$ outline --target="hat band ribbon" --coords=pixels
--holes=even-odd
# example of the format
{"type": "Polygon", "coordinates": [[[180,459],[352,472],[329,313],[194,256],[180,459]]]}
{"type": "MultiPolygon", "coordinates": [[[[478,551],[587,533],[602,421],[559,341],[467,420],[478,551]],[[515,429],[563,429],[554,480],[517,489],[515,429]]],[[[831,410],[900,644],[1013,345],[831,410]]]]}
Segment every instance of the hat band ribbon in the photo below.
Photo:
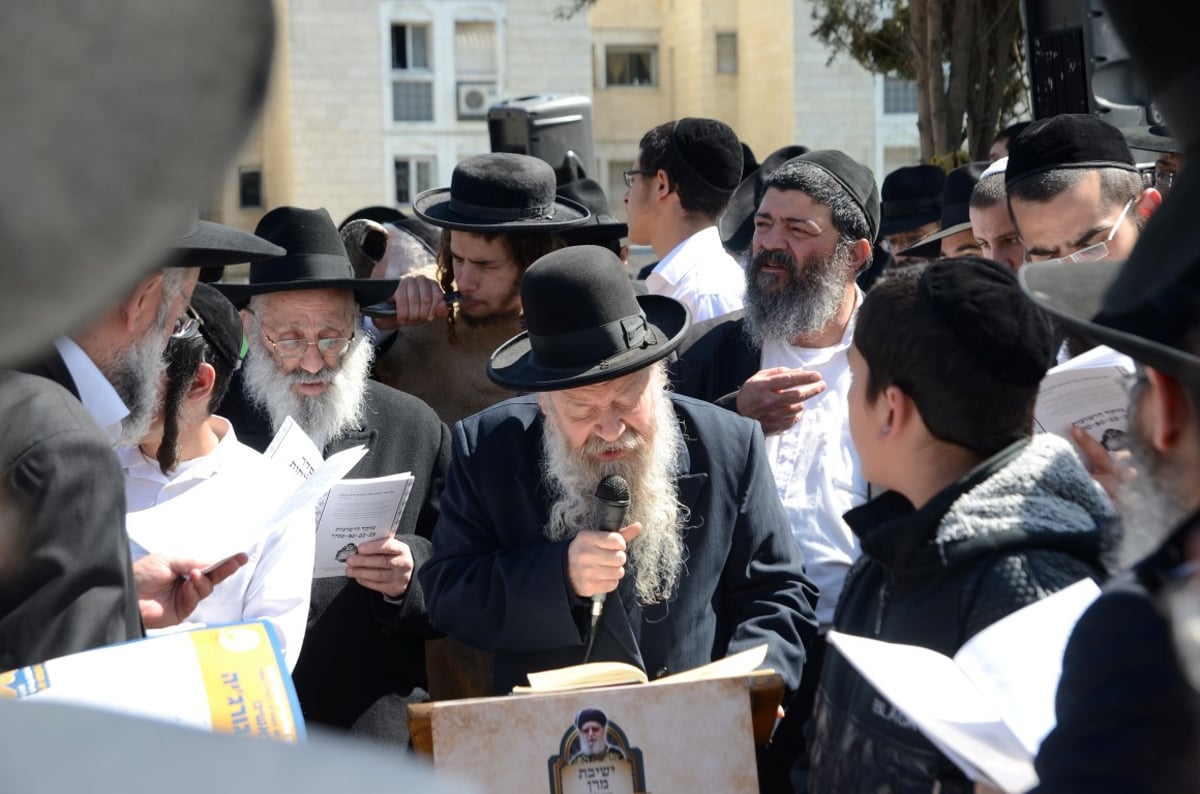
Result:
{"type": "Polygon", "coordinates": [[[607,360],[619,354],[657,344],[657,337],[648,325],[644,313],[625,317],[594,328],[549,335],[528,334],[534,360],[541,367],[562,368],[587,364],[597,366],[602,369],[607,368],[607,360]]]}
{"type": "Polygon", "coordinates": [[[893,215],[907,216],[940,211],[941,203],[941,197],[933,198],[908,199],[882,202],[881,208],[885,218],[893,215]]]}
{"type": "Polygon", "coordinates": [[[511,221],[537,219],[550,219],[554,217],[553,203],[532,207],[516,208],[479,205],[457,199],[451,196],[447,208],[454,213],[490,221],[511,221]]]}

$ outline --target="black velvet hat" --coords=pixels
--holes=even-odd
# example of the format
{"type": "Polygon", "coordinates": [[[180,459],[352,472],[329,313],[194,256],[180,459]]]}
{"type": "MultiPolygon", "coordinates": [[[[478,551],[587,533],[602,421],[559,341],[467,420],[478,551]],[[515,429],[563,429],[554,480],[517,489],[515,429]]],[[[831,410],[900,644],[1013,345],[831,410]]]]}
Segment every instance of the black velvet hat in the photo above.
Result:
{"type": "Polygon", "coordinates": [[[279,257],[286,253],[285,249],[260,237],[229,226],[202,220],[196,218],[187,232],[172,241],[166,266],[193,267],[217,267],[226,265],[261,261],[268,258],[279,257]]]}
{"type": "Polygon", "coordinates": [[[569,246],[624,238],[628,233],[628,226],[612,215],[606,195],[598,182],[587,177],[560,185],[557,189],[557,196],[573,201],[586,207],[591,213],[590,220],[581,225],[564,230],[558,234],[569,246]]]}
{"type": "Polygon", "coordinates": [[[208,284],[196,284],[189,305],[201,322],[197,330],[212,350],[220,356],[234,369],[238,369],[245,357],[247,350],[242,323],[236,308],[219,290],[208,284]]]}
{"type": "Polygon", "coordinates": [[[275,32],[270,0],[190,0],[162,3],[120,0],[97,4],[49,0],[6,5],[0,25],[0,150],[0,242],[4,247],[0,263],[0,365],[39,355],[55,337],[69,333],[114,304],[148,273],[164,264],[172,239],[188,227],[197,206],[213,197],[228,164],[258,116],[266,88],[275,32]]]}
{"type": "Polygon", "coordinates": [[[306,289],[346,289],[352,291],[358,304],[363,305],[385,301],[393,295],[398,285],[398,280],[356,278],[341,237],[327,210],[283,206],[270,211],[260,221],[256,229],[256,235],[287,249],[284,256],[259,261],[250,266],[249,284],[221,284],[217,286],[235,305],[242,306],[252,296],[266,293],[306,289]]]}
{"type": "Polygon", "coordinates": [[[927,258],[937,258],[940,254],[940,241],[946,237],[970,229],[969,204],[971,195],[982,174],[990,165],[986,162],[975,162],[961,166],[951,171],[946,177],[942,203],[939,231],[929,235],[908,248],[900,252],[900,255],[927,258]]]}
{"type": "Polygon", "coordinates": [[[784,163],[780,168],[786,167],[789,163],[800,162],[809,163],[819,168],[838,182],[861,210],[866,218],[870,237],[869,241],[873,244],[880,233],[881,204],[879,191],[874,175],[870,169],[839,150],[819,150],[807,152],[784,163]]]}
{"type": "Polygon", "coordinates": [[[508,153],[489,153],[468,157],[453,169],[450,187],[429,190],[417,195],[412,208],[419,218],[438,227],[485,233],[539,232],[556,232],[584,223],[590,215],[587,208],[575,202],[556,197],[556,176],[552,167],[541,159],[527,155],[508,153]]]}
{"type": "Polygon", "coordinates": [[[1077,169],[1118,168],[1131,171],[1137,170],[1130,148],[1120,130],[1094,116],[1086,114],[1063,114],[1033,122],[1010,143],[1005,177],[1006,189],[1010,191],[1013,185],[1033,176],[1052,170],[1077,169]]]}
{"type": "Polygon", "coordinates": [[[975,256],[940,259],[927,266],[921,276],[918,289],[919,305],[926,307],[953,333],[957,343],[974,357],[996,379],[1015,386],[1036,387],[1053,361],[1055,352],[1053,330],[1045,314],[1022,292],[1015,275],[1005,265],[975,256]]]}
{"type": "Polygon", "coordinates": [[[939,166],[923,164],[898,168],[887,175],[882,183],[881,198],[882,219],[879,234],[885,236],[907,231],[938,220],[940,216],[946,174],[939,166]]]}
{"type": "Polygon", "coordinates": [[[667,356],[678,346],[691,321],[685,304],[665,296],[636,294],[619,258],[610,249],[586,245],[563,248],[541,257],[526,270],[520,286],[526,330],[496,349],[487,365],[490,379],[502,387],[525,392],[539,392],[574,388],[617,378],[645,367],[667,356]]]}
{"type": "Polygon", "coordinates": [[[761,165],[743,179],[734,192],[718,223],[718,227],[723,244],[728,250],[743,251],[749,248],[753,235],[755,214],[763,193],[763,185],[767,176],[776,168],[791,159],[809,151],[807,147],[800,145],[791,145],[780,148],[768,155],[761,165]]]}
{"type": "Polygon", "coordinates": [[[686,117],[675,122],[665,153],[665,160],[671,178],[678,182],[688,194],[728,200],[741,181],[743,165],[743,150],[735,132],[729,125],[714,119],[686,117]]]}

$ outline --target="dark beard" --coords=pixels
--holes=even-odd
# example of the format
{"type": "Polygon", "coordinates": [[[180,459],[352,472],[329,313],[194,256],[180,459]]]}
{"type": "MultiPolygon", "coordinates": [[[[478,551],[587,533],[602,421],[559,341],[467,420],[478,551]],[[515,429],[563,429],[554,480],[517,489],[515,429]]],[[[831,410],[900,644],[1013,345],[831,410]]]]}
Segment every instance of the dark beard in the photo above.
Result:
{"type": "Polygon", "coordinates": [[[825,256],[817,252],[809,253],[801,268],[788,250],[761,250],[749,261],[745,298],[745,330],[751,341],[760,348],[767,342],[790,343],[797,338],[817,333],[837,316],[850,275],[848,250],[840,242],[831,255],[825,256]],[[786,268],[782,276],[765,275],[762,271],[767,264],[786,268]]]}

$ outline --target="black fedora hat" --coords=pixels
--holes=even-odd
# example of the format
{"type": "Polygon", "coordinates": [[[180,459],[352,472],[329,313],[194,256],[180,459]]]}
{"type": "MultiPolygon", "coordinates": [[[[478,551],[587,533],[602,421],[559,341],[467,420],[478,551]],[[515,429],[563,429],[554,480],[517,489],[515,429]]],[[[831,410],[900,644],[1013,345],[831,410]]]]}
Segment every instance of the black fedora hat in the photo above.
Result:
{"type": "Polygon", "coordinates": [[[257,235],[286,249],[286,255],[258,261],[250,266],[249,284],[221,284],[217,286],[235,305],[242,306],[254,295],[305,289],[351,289],[358,304],[363,305],[385,301],[393,295],[398,285],[397,280],[369,279],[356,278],[340,234],[327,210],[283,206],[271,210],[260,221],[256,229],[257,235]]]}
{"type": "Polygon", "coordinates": [[[555,232],[584,223],[590,217],[587,208],[575,202],[556,197],[556,176],[552,167],[540,158],[512,153],[488,153],[470,157],[458,163],[453,170],[450,187],[429,190],[417,195],[412,207],[418,217],[436,226],[466,231],[495,233],[544,231],[555,232]]]}
{"type": "Polygon", "coordinates": [[[898,168],[887,175],[882,183],[881,194],[881,218],[879,234],[885,236],[910,230],[940,219],[940,214],[946,173],[936,165],[922,164],[898,168]]]}
{"type": "Polygon", "coordinates": [[[766,157],[760,166],[747,175],[734,191],[726,208],[719,219],[718,228],[722,242],[728,250],[741,251],[749,247],[753,235],[754,217],[763,192],[763,184],[767,175],[788,160],[808,152],[809,148],[801,145],[789,145],[776,150],[766,157]]]}
{"type": "Polygon", "coordinates": [[[1183,148],[1181,142],[1174,138],[1166,126],[1162,125],[1149,125],[1122,129],[1121,131],[1131,149],[1161,153],[1183,153],[1183,148]]]}
{"type": "Polygon", "coordinates": [[[526,330],[496,349],[487,365],[490,380],[503,387],[526,392],[550,391],[573,388],[610,380],[635,371],[663,358],[678,346],[691,321],[686,305],[666,296],[636,295],[619,258],[605,247],[583,245],[564,248],[541,257],[527,269],[520,284],[526,330]]]}
{"type": "Polygon", "coordinates": [[[167,266],[194,267],[217,267],[234,264],[258,262],[264,259],[283,256],[287,250],[259,236],[228,226],[196,218],[188,231],[171,242],[167,266]]]}
{"type": "Polygon", "coordinates": [[[5,176],[0,192],[0,280],[0,363],[39,353],[39,348],[109,307],[167,256],[169,244],[199,204],[208,200],[257,115],[265,92],[274,38],[272,3],[268,0],[184,0],[162,3],[122,0],[95,5],[59,0],[26,4],[6,4],[0,14],[0,172],[5,176]]]}
{"type": "Polygon", "coordinates": [[[565,229],[557,234],[569,245],[577,245],[624,238],[628,233],[628,226],[612,215],[607,197],[599,183],[588,177],[561,184],[557,189],[557,196],[573,201],[586,207],[591,212],[591,219],[581,225],[565,229]]]}
{"type": "Polygon", "coordinates": [[[932,258],[940,256],[940,241],[944,238],[970,229],[969,206],[970,198],[976,184],[990,164],[986,162],[974,162],[953,169],[946,177],[943,195],[939,230],[927,236],[908,248],[899,253],[903,256],[932,258]]]}

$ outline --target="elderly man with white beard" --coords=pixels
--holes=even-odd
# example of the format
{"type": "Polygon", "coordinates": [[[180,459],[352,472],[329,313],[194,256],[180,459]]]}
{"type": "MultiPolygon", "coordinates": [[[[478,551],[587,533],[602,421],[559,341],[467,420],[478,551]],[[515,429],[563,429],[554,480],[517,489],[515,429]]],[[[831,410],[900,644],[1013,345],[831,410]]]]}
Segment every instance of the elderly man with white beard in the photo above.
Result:
{"type": "Polygon", "coordinates": [[[424,640],[432,636],[419,583],[414,575],[428,555],[449,455],[449,432],[430,407],[416,398],[367,378],[374,348],[364,331],[359,306],[386,300],[396,289],[396,280],[357,279],[337,229],[326,210],[279,207],[264,215],[255,233],[287,249],[286,255],[252,265],[248,284],[222,284],[217,287],[241,307],[250,352],[217,413],[229,419],[240,441],[262,452],[289,415],[326,455],[363,444],[370,450],[347,476],[362,479],[411,471],[414,483],[394,538],[361,544],[347,562],[345,577],[314,579],[307,631],[293,674],[301,705],[308,720],[401,745],[407,744],[407,703],[425,699],[424,640]]]}
{"type": "Polygon", "coordinates": [[[488,375],[501,386],[533,394],[503,402],[455,424],[452,459],[432,556],[420,572],[434,626],[462,642],[496,652],[492,691],[505,694],[531,671],[582,663],[590,648],[590,661],[621,661],[640,666],[652,678],[686,670],[766,642],[767,665],[783,675],[788,701],[799,684],[807,646],[817,629],[812,609],[816,596],[769,478],[758,425],[710,405],[668,393],[663,359],[675,349],[689,323],[686,306],[666,296],[636,296],[615,253],[596,246],[575,246],[543,256],[527,270],[520,289],[527,329],[494,352],[488,375]],[[626,526],[602,532],[595,508],[597,482],[618,473],[631,487],[626,526]],[[592,625],[593,596],[605,595],[598,624],[592,625]]]}
{"type": "Polygon", "coordinates": [[[767,756],[780,752],[777,777],[784,778],[795,754],[803,755],[801,729],[811,705],[824,648],[823,633],[830,625],[846,572],[860,554],[860,545],[841,515],[868,499],[868,486],[850,436],[846,396],[851,382],[848,355],[862,294],[854,279],[869,263],[880,220],[879,194],[872,171],[838,150],[812,151],[789,160],[766,176],[757,212],[746,276],[745,311],[692,328],[673,371],[679,393],[707,400],[758,421],[766,435],[766,453],[795,541],[821,594],[816,613],[823,632],[812,647],[807,679],[767,756]]]}

